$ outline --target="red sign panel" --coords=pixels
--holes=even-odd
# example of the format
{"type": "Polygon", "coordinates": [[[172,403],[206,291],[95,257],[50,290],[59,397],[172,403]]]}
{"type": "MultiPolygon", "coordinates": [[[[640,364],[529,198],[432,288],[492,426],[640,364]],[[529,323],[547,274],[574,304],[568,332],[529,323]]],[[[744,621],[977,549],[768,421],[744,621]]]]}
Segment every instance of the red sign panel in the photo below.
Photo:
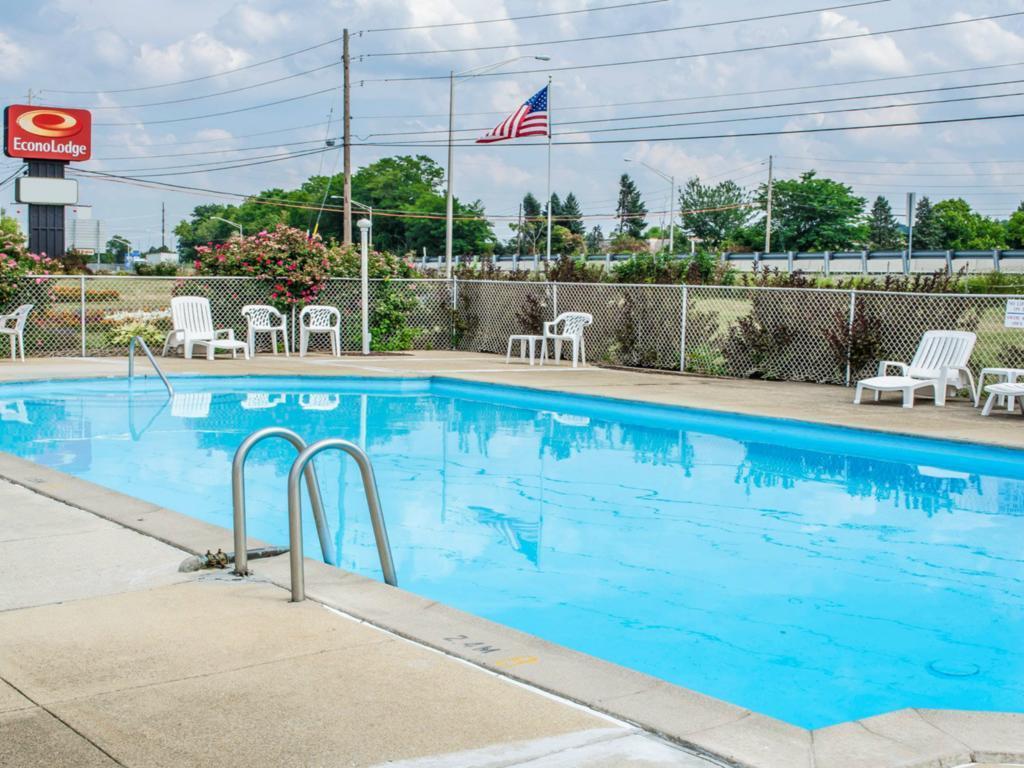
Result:
{"type": "Polygon", "coordinates": [[[91,155],[91,115],[89,111],[80,109],[67,109],[28,105],[11,105],[5,109],[5,153],[8,157],[68,161],[87,161],[91,155]]]}

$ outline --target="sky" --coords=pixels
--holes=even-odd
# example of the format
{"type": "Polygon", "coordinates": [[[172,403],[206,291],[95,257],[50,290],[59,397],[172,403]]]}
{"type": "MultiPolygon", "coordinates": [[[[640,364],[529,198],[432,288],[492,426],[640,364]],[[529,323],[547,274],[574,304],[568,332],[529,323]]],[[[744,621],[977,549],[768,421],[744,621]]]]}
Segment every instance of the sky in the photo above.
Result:
{"type": "MultiPolygon", "coordinates": [[[[273,187],[293,188],[312,174],[341,171],[339,150],[309,154],[340,134],[341,42],[318,45],[351,30],[353,163],[356,168],[390,154],[423,153],[445,165],[449,74],[514,59],[486,76],[456,79],[454,193],[462,200],[481,199],[490,215],[514,217],[523,194],[546,195],[547,148],[533,139],[478,146],[471,143],[551,79],[552,183],[555,193],[575,192],[589,221],[609,230],[621,173],[632,174],[657,225],[669,207],[669,183],[638,160],[682,182],[694,175],[713,182],[729,178],[752,188],[766,179],[769,154],[777,178],[792,178],[809,169],[848,184],[869,201],[881,193],[903,217],[909,190],[933,199],[961,196],[984,214],[1006,218],[1024,198],[1023,118],[744,137],[735,134],[901,123],[1024,113],[1024,15],[765,50],[768,46],[1021,12],[1020,0],[883,0],[855,4],[847,0],[659,0],[315,0],[173,0],[46,0],[8,5],[0,19],[0,92],[5,104],[24,103],[31,88],[34,103],[93,109],[93,158],[80,168],[183,186],[190,191],[148,188],[107,180],[80,180],[80,203],[91,204],[107,235],[121,234],[142,250],[161,243],[161,204],[166,204],[168,245],[174,245],[170,230],[197,205],[224,199],[199,190],[249,194],[273,187]],[[667,60],[620,65],[640,58],[667,60]],[[776,13],[786,17],[744,21],[776,13]]],[[[10,186],[0,191],[0,204],[20,213],[10,186]]],[[[0,180],[15,172],[21,161],[2,158],[0,180]]],[[[506,223],[498,219],[496,233],[508,237],[506,223]]]]}

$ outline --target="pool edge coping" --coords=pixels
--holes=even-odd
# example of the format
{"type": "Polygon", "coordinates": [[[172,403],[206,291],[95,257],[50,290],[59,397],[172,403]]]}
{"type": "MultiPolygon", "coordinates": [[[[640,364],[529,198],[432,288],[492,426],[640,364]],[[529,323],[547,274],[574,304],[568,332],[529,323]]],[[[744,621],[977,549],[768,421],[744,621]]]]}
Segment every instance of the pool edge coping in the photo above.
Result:
{"type": "MultiPolygon", "coordinates": [[[[805,729],[589,655],[313,559],[305,558],[307,598],[387,631],[508,678],[630,723],[705,756],[742,768],[824,768],[869,765],[873,768],[933,768],[980,762],[1024,762],[1024,713],[904,709],[814,730],[805,729]],[[869,762],[855,762],[858,755],[869,762]]],[[[0,478],[196,555],[216,547],[232,550],[232,531],[0,451],[0,478]]],[[[253,574],[287,590],[290,581],[286,555],[252,563],[253,574]]],[[[249,548],[265,543],[249,538],[249,548]]]]}
{"type": "MultiPolygon", "coordinates": [[[[1024,452],[1024,445],[982,439],[932,435],[871,426],[864,426],[809,419],[674,403],[604,394],[575,392],[563,385],[543,387],[530,384],[511,384],[464,377],[457,372],[408,372],[396,371],[381,375],[372,375],[336,371],[322,374],[294,373],[248,373],[244,374],[198,373],[171,373],[169,377],[208,379],[250,378],[255,379],[275,378],[346,379],[423,381],[429,383],[436,381],[494,388],[520,389],[539,395],[552,393],[586,399],[603,399],[619,404],[635,405],[695,412],[699,414],[719,415],[778,422],[812,428],[867,432],[875,436],[939,442],[1009,451],[1024,452]]],[[[75,375],[20,379],[0,379],[0,388],[21,384],[43,384],[70,381],[103,381],[128,378],[125,374],[95,374],[85,376],[75,375]]],[[[142,372],[136,378],[160,381],[155,373],[142,372]]],[[[710,378],[693,374],[680,374],[700,378],[710,378]]]]}

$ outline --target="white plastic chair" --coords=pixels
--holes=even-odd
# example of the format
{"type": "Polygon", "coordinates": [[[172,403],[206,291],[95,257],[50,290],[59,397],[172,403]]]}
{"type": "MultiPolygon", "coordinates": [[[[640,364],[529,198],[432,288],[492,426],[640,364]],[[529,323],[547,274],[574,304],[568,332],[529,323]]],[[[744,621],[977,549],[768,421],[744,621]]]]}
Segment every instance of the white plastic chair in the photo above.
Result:
{"type": "Polygon", "coordinates": [[[340,396],[335,393],[307,393],[299,395],[299,405],[303,410],[318,411],[331,411],[337,409],[340,404],[340,396]]]}
{"type": "MultiPolygon", "coordinates": [[[[572,367],[576,368],[580,359],[586,364],[584,329],[593,323],[593,316],[587,313],[577,312],[567,312],[559,315],[555,320],[544,323],[544,337],[545,343],[550,338],[554,343],[554,360],[556,364],[561,360],[561,345],[564,340],[572,343],[572,367]]],[[[543,365],[546,356],[542,356],[540,365],[543,365]]]]}
{"type": "Polygon", "coordinates": [[[300,334],[300,357],[305,357],[308,349],[309,338],[312,333],[327,333],[330,337],[332,354],[339,358],[341,354],[340,329],[341,318],[339,310],[334,307],[319,305],[312,305],[304,307],[299,316],[300,334]]]}
{"type": "Polygon", "coordinates": [[[967,386],[973,403],[977,398],[974,378],[968,366],[976,341],[976,333],[964,331],[933,330],[925,332],[911,362],[887,361],[879,362],[876,376],[858,382],[854,402],[859,405],[863,389],[874,390],[874,399],[878,401],[881,391],[902,391],[904,398],[904,407],[913,407],[913,393],[916,389],[933,385],[936,405],[944,405],[947,391],[951,386],[954,391],[967,386]],[[889,368],[896,368],[901,372],[899,376],[888,375],[889,368]]]}
{"type": "Polygon", "coordinates": [[[6,315],[0,315],[0,335],[7,335],[9,343],[11,360],[16,360],[19,349],[21,360],[25,361],[24,340],[24,329],[28,316],[32,310],[34,305],[30,304],[22,304],[14,312],[6,315]]]}
{"type": "Polygon", "coordinates": [[[214,359],[215,351],[219,349],[231,352],[234,359],[238,351],[242,351],[245,359],[249,359],[249,349],[246,343],[235,339],[233,329],[214,330],[210,301],[204,297],[183,296],[171,298],[172,331],[168,334],[163,351],[164,357],[172,346],[183,347],[185,359],[191,359],[195,345],[206,346],[206,356],[209,361],[214,359]]]}
{"type": "Polygon", "coordinates": [[[289,356],[289,345],[287,333],[287,321],[285,316],[274,307],[267,305],[247,305],[242,308],[241,313],[246,319],[248,325],[247,332],[247,342],[250,356],[256,356],[256,333],[270,333],[273,354],[277,356],[277,334],[280,333],[285,356],[289,356]]]}

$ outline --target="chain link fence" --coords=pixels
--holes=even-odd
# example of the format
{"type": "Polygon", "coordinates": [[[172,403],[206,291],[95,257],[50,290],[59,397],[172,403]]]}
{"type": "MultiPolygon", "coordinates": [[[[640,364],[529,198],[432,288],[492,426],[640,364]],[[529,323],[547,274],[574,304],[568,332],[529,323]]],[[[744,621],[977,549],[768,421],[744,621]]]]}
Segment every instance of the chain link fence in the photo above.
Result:
{"type": "MultiPolygon", "coordinates": [[[[924,331],[931,329],[970,330],[979,336],[971,363],[976,368],[996,366],[1024,368],[1024,330],[1003,327],[1007,296],[718,286],[633,285],[486,280],[395,279],[370,281],[370,320],[375,350],[454,349],[504,354],[509,335],[541,332],[542,323],[567,310],[592,313],[594,322],[585,333],[589,361],[660,370],[683,370],[707,375],[845,384],[872,373],[879,359],[910,360],[924,331]]],[[[34,304],[25,332],[26,354],[38,356],[85,356],[124,355],[130,334],[143,329],[158,349],[170,328],[170,299],[181,294],[208,297],[216,328],[233,328],[237,338],[245,338],[246,326],[241,311],[246,304],[269,304],[269,284],[256,278],[56,276],[24,279],[14,304],[34,304]]],[[[354,279],[333,279],[326,282],[318,300],[342,311],[342,348],[351,352],[361,348],[360,283],[354,279]]],[[[288,320],[294,348],[298,317],[293,311],[288,320]]],[[[313,340],[312,349],[327,348],[325,338],[313,340]]]]}

